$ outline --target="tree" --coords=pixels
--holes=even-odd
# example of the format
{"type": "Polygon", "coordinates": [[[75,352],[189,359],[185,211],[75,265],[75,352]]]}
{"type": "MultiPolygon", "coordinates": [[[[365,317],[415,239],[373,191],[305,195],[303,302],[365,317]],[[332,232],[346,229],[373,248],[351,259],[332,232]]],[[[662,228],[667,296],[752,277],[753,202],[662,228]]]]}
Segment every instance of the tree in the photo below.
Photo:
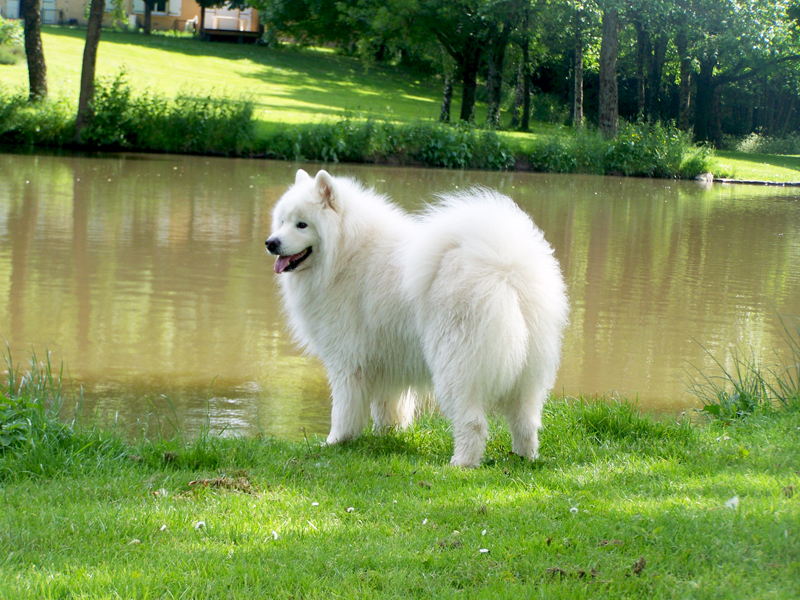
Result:
{"type": "Polygon", "coordinates": [[[686,20],[676,36],[676,46],[686,44],[687,52],[700,66],[695,80],[696,90],[694,113],[694,134],[697,141],[706,141],[718,146],[722,138],[720,95],[723,87],[734,83],[741,84],[768,73],[774,72],[783,66],[800,61],[800,56],[792,40],[792,21],[790,8],[795,3],[785,0],[682,0],[682,4],[686,15],[686,20]]]}
{"type": "MultiPolygon", "coordinates": [[[[151,31],[152,23],[151,24],[152,16],[152,12],[156,5],[159,0],[143,0],[144,6],[144,21],[143,30],[146,35],[150,35],[151,31]]],[[[204,12],[204,10],[201,10],[201,16],[204,12]]]]}
{"type": "Polygon", "coordinates": [[[487,83],[488,97],[487,125],[494,127],[499,127],[503,73],[506,51],[512,33],[522,20],[525,13],[525,6],[521,0],[511,0],[510,2],[498,3],[497,8],[499,12],[491,22],[489,36],[489,49],[487,53],[488,65],[488,79],[487,83]]]}
{"type": "Polygon", "coordinates": [[[29,101],[43,100],[47,94],[46,64],[41,39],[41,0],[22,0],[24,23],[24,41],[29,77],[29,101]]]}
{"type": "Polygon", "coordinates": [[[573,37],[574,48],[573,53],[573,123],[576,128],[581,128],[584,124],[584,67],[586,39],[586,31],[589,26],[589,20],[593,7],[589,6],[590,2],[583,0],[577,0],[570,3],[570,9],[572,13],[573,37]]]}
{"type": "Polygon", "coordinates": [[[75,129],[75,139],[78,144],[81,140],[81,133],[92,117],[92,103],[94,96],[94,84],[96,69],[96,60],[100,37],[100,33],[105,5],[105,0],[91,0],[88,21],[81,76],[79,101],[75,129]]]}
{"type": "Polygon", "coordinates": [[[619,27],[619,13],[617,7],[612,5],[603,9],[602,24],[602,39],[600,55],[599,74],[600,91],[598,120],[600,130],[605,138],[612,138],[616,136],[618,125],[619,115],[617,69],[617,62],[619,27]]]}
{"type": "Polygon", "coordinates": [[[511,127],[523,131],[529,131],[531,100],[530,53],[530,26],[531,8],[529,3],[524,4],[522,21],[519,31],[521,55],[517,70],[517,82],[515,88],[515,100],[512,115],[511,127]]]}

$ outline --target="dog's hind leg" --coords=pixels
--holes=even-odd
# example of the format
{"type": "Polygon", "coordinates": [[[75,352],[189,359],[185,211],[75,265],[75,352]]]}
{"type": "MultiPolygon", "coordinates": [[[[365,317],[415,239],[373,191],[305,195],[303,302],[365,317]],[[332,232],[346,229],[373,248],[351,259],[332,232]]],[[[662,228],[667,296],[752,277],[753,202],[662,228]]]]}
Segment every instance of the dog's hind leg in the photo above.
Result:
{"type": "Polygon", "coordinates": [[[393,427],[404,429],[410,425],[413,421],[416,402],[416,395],[413,390],[408,389],[400,393],[392,390],[380,395],[376,395],[371,404],[371,413],[373,424],[373,431],[378,433],[393,427]]]}
{"type": "Polygon", "coordinates": [[[503,411],[506,417],[512,438],[512,452],[532,461],[538,458],[538,449],[539,445],[538,432],[541,427],[541,416],[547,392],[543,387],[534,391],[529,390],[515,398],[505,407],[503,411]]]}
{"type": "Polygon", "coordinates": [[[479,466],[485,450],[488,436],[488,422],[485,413],[482,408],[476,408],[471,410],[461,411],[452,419],[454,442],[454,453],[451,459],[451,465],[456,466],[473,468],[479,466]]]}
{"type": "Polygon", "coordinates": [[[326,441],[329,445],[353,439],[362,434],[369,420],[369,398],[367,389],[360,374],[350,375],[334,375],[329,373],[332,389],[331,429],[326,441]]]}

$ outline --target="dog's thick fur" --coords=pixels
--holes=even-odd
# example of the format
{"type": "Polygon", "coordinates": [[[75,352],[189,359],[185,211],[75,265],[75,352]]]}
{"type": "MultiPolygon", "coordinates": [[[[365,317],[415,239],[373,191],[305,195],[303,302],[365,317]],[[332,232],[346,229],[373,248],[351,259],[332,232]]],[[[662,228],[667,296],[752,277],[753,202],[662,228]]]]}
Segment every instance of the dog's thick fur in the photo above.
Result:
{"type": "Polygon", "coordinates": [[[431,388],[443,413],[452,421],[455,448],[451,464],[472,467],[480,464],[487,441],[487,411],[494,409],[506,417],[512,434],[513,452],[530,459],[537,458],[542,409],[559,364],[562,335],[568,319],[568,299],[560,267],[541,231],[510,199],[486,188],[444,197],[418,217],[407,214],[381,196],[354,181],[319,171],[314,179],[300,169],[294,183],[275,206],[268,250],[278,256],[275,266],[291,327],[298,342],[324,362],[332,390],[331,430],[326,442],[335,443],[356,437],[363,432],[371,414],[374,430],[411,424],[417,391],[431,388]]]}

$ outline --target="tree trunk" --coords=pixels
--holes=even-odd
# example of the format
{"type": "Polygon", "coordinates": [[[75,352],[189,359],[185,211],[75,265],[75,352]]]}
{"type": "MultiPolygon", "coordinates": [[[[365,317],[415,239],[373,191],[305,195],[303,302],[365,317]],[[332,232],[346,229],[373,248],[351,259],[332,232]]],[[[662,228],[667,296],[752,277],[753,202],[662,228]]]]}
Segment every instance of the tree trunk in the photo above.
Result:
{"type": "Polygon", "coordinates": [[[714,112],[715,106],[715,86],[713,78],[713,73],[717,63],[716,58],[706,56],[700,60],[700,71],[697,78],[697,90],[695,108],[694,134],[697,141],[714,143],[715,116],[714,112]]]}
{"type": "Polygon", "coordinates": [[[94,95],[94,84],[96,68],[96,60],[100,37],[102,20],[105,7],[105,0],[91,0],[82,67],[80,90],[75,136],[76,143],[80,143],[82,131],[93,115],[91,106],[94,95]]]}
{"type": "Polygon", "coordinates": [[[690,117],[692,105],[691,93],[692,77],[691,58],[688,54],[688,43],[685,31],[681,30],[677,35],[675,41],[680,63],[680,77],[679,108],[678,127],[683,131],[688,131],[690,127],[690,117]]]}
{"type": "Polygon", "coordinates": [[[148,1],[145,2],[144,24],[143,28],[146,35],[151,35],[151,28],[152,4],[148,1]]]}
{"type": "Polygon", "coordinates": [[[646,112],[647,116],[655,120],[660,118],[662,105],[661,83],[668,44],[668,38],[663,34],[650,39],[650,47],[652,50],[647,78],[647,91],[646,95],[647,99],[646,112]]]}
{"type": "Polygon", "coordinates": [[[599,98],[599,129],[607,140],[616,136],[618,125],[618,89],[616,64],[617,60],[619,25],[618,10],[607,10],[603,12],[602,23],[602,38],[600,56],[599,77],[600,83],[599,98]]]}
{"type": "Polygon", "coordinates": [[[646,100],[646,69],[649,41],[649,34],[639,20],[635,20],[633,24],[636,32],[636,68],[637,90],[637,118],[645,118],[647,101],[646,100]]]}
{"type": "Polygon", "coordinates": [[[439,121],[445,123],[449,123],[451,119],[451,109],[453,92],[455,75],[455,65],[453,59],[442,46],[442,64],[444,79],[443,95],[439,121]]]}
{"type": "Polygon", "coordinates": [[[440,114],[439,121],[445,123],[449,123],[451,118],[451,107],[453,91],[453,75],[451,71],[445,74],[442,104],[440,114]]]}
{"type": "Polygon", "coordinates": [[[584,58],[584,54],[581,15],[579,11],[576,11],[575,25],[574,72],[574,91],[573,114],[573,123],[576,128],[581,128],[584,123],[583,98],[584,58]]]}
{"type": "Polygon", "coordinates": [[[46,67],[44,54],[41,39],[41,0],[23,0],[24,36],[24,41],[29,77],[29,101],[43,100],[47,94],[46,67]]]}
{"type": "Polygon", "coordinates": [[[519,130],[523,132],[529,131],[529,126],[531,114],[531,83],[530,66],[529,49],[526,41],[523,52],[523,61],[524,65],[523,74],[523,94],[522,115],[519,130]]]}
{"type": "Polygon", "coordinates": [[[461,107],[460,120],[466,122],[473,122],[477,87],[477,76],[482,50],[477,41],[472,41],[466,48],[460,65],[462,82],[462,102],[461,107]]]}
{"type": "Polygon", "coordinates": [[[515,86],[515,95],[513,107],[511,111],[510,129],[514,130],[518,129],[520,125],[520,117],[524,99],[524,87],[523,83],[524,79],[524,67],[523,62],[521,59],[517,68],[517,74],[515,86]]]}
{"type": "Polygon", "coordinates": [[[504,61],[509,38],[512,27],[504,22],[503,31],[497,34],[495,43],[491,49],[489,60],[489,72],[488,89],[489,93],[486,125],[497,128],[500,124],[500,113],[502,97],[502,81],[504,61]]]}
{"type": "Polygon", "coordinates": [[[200,36],[202,39],[205,35],[205,15],[206,11],[205,6],[201,6],[200,16],[199,31],[200,36]]]}

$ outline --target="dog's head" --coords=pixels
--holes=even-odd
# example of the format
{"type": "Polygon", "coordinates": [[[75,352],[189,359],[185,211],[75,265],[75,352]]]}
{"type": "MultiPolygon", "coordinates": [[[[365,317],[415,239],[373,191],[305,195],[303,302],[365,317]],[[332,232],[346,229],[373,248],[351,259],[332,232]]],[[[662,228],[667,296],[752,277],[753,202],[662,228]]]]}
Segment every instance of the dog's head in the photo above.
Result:
{"type": "Polygon", "coordinates": [[[274,269],[277,274],[293,271],[302,271],[312,267],[316,255],[321,253],[326,234],[331,226],[331,221],[338,213],[338,205],[333,178],[325,170],[320,170],[313,179],[302,169],[297,172],[294,185],[283,195],[274,208],[271,235],[265,242],[268,251],[277,257],[274,269]]]}

